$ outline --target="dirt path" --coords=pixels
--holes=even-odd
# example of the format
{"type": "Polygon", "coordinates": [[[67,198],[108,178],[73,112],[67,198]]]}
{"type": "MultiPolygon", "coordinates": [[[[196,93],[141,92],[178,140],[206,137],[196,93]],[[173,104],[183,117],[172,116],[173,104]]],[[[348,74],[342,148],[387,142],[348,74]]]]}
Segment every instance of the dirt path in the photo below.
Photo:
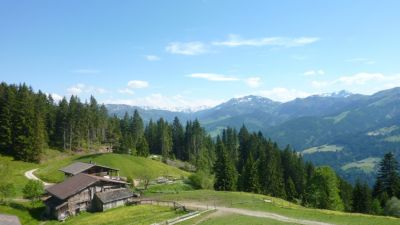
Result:
{"type": "MultiPolygon", "coordinates": [[[[230,208],[226,207],[216,206],[216,210],[225,213],[229,213],[242,215],[255,217],[266,218],[267,218],[283,222],[300,224],[307,225],[334,225],[330,223],[308,220],[292,218],[274,213],[265,212],[261,211],[256,211],[244,209],[234,208],[230,208]]],[[[207,205],[203,205],[199,203],[187,202],[181,202],[188,208],[203,209],[207,209],[207,205]]]]}
{"type": "Polygon", "coordinates": [[[46,187],[49,186],[54,185],[51,183],[47,183],[41,180],[33,174],[38,168],[34,169],[33,169],[25,172],[25,177],[31,180],[37,180],[42,182],[46,187]]]}

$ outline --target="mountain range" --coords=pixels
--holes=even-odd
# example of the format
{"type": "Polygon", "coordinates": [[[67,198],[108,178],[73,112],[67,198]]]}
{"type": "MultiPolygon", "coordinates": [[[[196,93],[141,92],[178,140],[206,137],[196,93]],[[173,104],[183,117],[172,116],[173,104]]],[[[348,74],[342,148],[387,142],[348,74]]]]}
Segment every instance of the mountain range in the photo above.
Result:
{"type": "Polygon", "coordinates": [[[228,126],[239,129],[244,123],[251,131],[260,131],[283,147],[289,145],[297,151],[302,153],[305,159],[313,161],[317,165],[327,164],[333,167],[343,176],[353,180],[360,176],[364,178],[372,177],[380,158],[388,151],[394,152],[396,156],[400,158],[400,88],[393,88],[370,95],[353,94],[346,91],[342,91],[329,94],[315,95],[283,103],[274,101],[267,98],[252,95],[233,99],[211,108],[194,112],[175,112],[166,110],[146,109],[137,106],[119,105],[107,105],[110,114],[122,116],[127,112],[131,114],[136,108],[145,121],[162,117],[171,122],[176,115],[182,121],[198,119],[211,135],[216,136],[220,131],[228,126]]]}

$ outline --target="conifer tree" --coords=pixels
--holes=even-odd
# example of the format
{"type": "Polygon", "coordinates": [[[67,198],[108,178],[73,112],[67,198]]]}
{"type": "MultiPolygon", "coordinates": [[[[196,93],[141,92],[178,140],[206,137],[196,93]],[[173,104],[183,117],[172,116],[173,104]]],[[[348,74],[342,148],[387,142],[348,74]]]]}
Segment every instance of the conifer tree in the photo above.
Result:
{"type": "Polygon", "coordinates": [[[224,145],[219,136],[217,137],[216,146],[216,157],[217,155],[216,161],[214,165],[215,181],[214,186],[215,190],[224,191],[231,191],[236,189],[236,181],[237,177],[235,168],[232,161],[229,158],[224,145]]]}
{"type": "Polygon", "coordinates": [[[365,213],[369,213],[371,210],[371,204],[372,202],[371,197],[371,193],[367,184],[366,183],[362,183],[358,180],[357,180],[353,190],[352,207],[352,211],[354,212],[365,213]]]}
{"type": "Polygon", "coordinates": [[[386,154],[382,160],[379,165],[378,173],[376,183],[374,187],[374,196],[381,199],[386,193],[389,198],[393,196],[400,197],[400,179],[398,169],[398,163],[393,154],[390,152],[386,154]]]}

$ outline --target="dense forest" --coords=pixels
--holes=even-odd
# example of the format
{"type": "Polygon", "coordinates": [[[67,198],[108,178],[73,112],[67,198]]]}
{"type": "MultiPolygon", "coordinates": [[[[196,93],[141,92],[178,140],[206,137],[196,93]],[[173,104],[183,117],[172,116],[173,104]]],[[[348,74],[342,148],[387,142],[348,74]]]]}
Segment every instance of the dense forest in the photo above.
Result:
{"type": "Polygon", "coordinates": [[[163,160],[178,159],[194,165],[197,171],[191,179],[198,187],[209,188],[209,186],[203,187],[203,179],[212,180],[214,190],[229,191],[240,191],[267,194],[302,204],[309,207],[377,214],[389,214],[388,210],[400,204],[397,199],[400,195],[400,181],[397,162],[391,153],[386,154],[381,163],[376,183],[372,191],[365,182],[357,181],[354,187],[340,177],[329,167],[314,167],[312,163],[304,161],[302,157],[288,146],[281,150],[276,143],[264,137],[261,132],[250,133],[244,125],[239,131],[227,127],[218,138],[212,138],[200,124],[198,120],[188,121],[184,126],[176,117],[171,124],[161,118],[145,125],[137,110],[131,115],[126,114],[123,118],[109,116],[104,105],[99,105],[93,96],[88,102],[82,102],[75,95],[56,103],[51,96],[40,91],[36,92],[26,85],[10,85],[0,83],[0,154],[10,155],[19,160],[34,162],[39,162],[42,151],[46,148],[53,148],[63,151],[93,151],[100,148],[109,148],[118,153],[145,157],[151,154],[161,155],[163,160]]]}

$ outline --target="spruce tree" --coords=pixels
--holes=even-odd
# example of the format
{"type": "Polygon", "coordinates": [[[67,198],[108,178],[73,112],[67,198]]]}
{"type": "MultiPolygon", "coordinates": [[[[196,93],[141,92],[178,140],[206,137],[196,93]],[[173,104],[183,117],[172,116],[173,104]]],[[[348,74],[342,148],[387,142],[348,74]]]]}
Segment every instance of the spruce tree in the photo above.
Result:
{"type": "Polygon", "coordinates": [[[369,213],[371,210],[371,202],[372,204],[371,197],[371,193],[366,183],[362,183],[358,180],[357,180],[353,190],[352,207],[352,211],[354,212],[365,213],[369,213]]]}
{"type": "Polygon", "coordinates": [[[219,136],[217,137],[216,146],[216,154],[217,156],[216,161],[214,165],[215,181],[214,186],[215,190],[222,191],[231,191],[236,189],[236,182],[237,176],[235,168],[232,161],[229,158],[224,145],[219,136]]]}
{"type": "Polygon", "coordinates": [[[400,179],[398,171],[398,163],[393,154],[390,152],[386,154],[382,160],[379,165],[378,173],[376,183],[374,187],[374,196],[380,199],[386,194],[389,198],[393,196],[400,197],[400,179]]]}

